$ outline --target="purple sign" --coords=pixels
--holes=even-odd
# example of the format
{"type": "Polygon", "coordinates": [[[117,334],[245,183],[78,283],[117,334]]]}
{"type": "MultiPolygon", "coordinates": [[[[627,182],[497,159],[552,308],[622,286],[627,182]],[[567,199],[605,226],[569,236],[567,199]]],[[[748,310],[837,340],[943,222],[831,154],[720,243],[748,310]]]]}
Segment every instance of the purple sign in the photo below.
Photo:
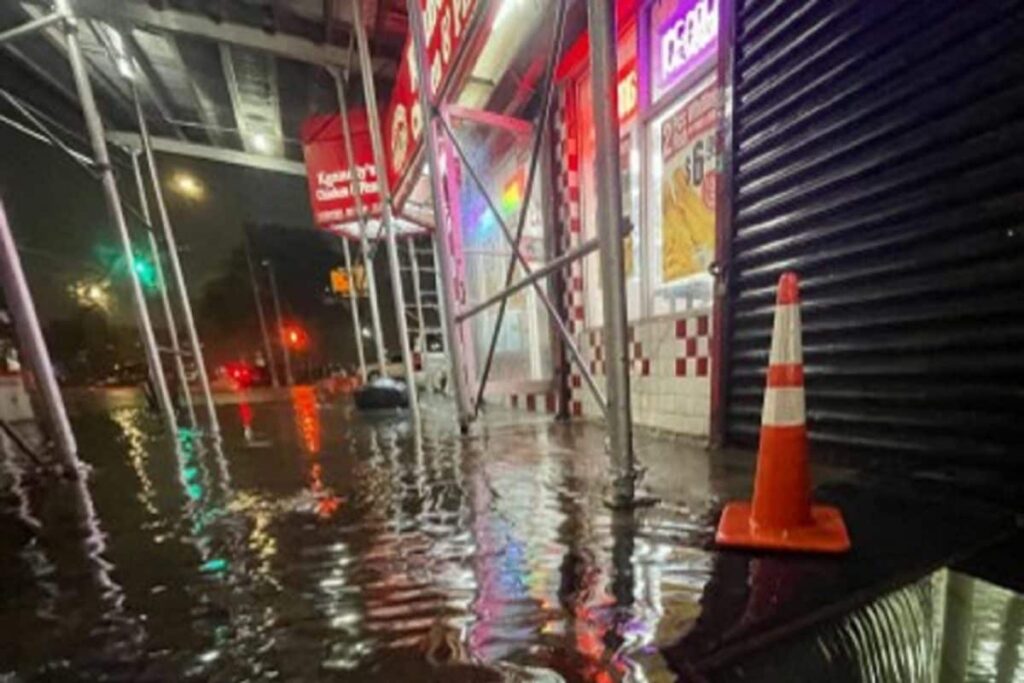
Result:
{"type": "Polygon", "coordinates": [[[717,45],[720,0],[657,0],[651,8],[650,17],[652,92],[653,99],[657,100],[677,83],[693,71],[716,51],[717,45]]]}

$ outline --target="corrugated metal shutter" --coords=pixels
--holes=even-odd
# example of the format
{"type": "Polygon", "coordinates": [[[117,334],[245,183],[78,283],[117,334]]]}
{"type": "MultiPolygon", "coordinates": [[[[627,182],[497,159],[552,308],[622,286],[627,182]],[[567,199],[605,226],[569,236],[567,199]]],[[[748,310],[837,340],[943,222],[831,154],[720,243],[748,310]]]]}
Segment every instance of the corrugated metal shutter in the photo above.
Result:
{"type": "Polygon", "coordinates": [[[735,182],[727,427],[731,440],[750,444],[757,435],[776,279],[786,268],[799,272],[802,282],[808,418],[812,439],[820,446],[908,452],[1020,467],[1024,462],[1024,3],[994,0],[844,1],[738,0],[735,75],[735,182]]]}

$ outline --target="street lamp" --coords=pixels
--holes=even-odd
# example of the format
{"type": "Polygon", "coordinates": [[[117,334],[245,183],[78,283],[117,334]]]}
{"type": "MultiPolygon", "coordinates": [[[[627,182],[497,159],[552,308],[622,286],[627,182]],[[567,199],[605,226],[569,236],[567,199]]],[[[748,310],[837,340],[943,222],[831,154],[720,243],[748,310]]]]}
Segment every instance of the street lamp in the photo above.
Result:
{"type": "Polygon", "coordinates": [[[171,178],[171,189],[187,199],[198,201],[204,197],[205,193],[205,188],[195,176],[186,172],[178,172],[171,178]]]}
{"type": "Polygon", "coordinates": [[[85,308],[95,308],[104,311],[109,311],[111,300],[108,282],[93,282],[79,281],[69,287],[70,293],[74,300],[81,306],[85,308]]]}

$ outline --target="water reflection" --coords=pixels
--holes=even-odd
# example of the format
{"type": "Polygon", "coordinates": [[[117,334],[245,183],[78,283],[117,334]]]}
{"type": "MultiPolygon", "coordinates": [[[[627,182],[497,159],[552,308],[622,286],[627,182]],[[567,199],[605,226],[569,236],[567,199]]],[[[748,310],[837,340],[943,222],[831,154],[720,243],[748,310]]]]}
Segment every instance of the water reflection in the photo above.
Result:
{"type": "MultiPolygon", "coordinates": [[[[173,445],[153,438],[160,425],[131,410],[81,428],[87,456],[97,465],[93,492],[110,536],[100,534],[95,510],[88,514],[99,537],[50,523],[61,515],[36,515],[55,536],[48,545],[25,541],[0,546],[20,558],[22,569],[3,570],[19,595],[3,590],[4,628],[20,648],[2,650],[0,673],[45,677],[58,659],[80,678],[100,678],[130,664],[128,678],[218,680],[256,679],[383,681],[674,681],[661,653],[684,638],[744,629],[773,618],[783,602],[820,576],[821,565],[709,552],[717,482],[699,452],[683,461],[676,442],[641,453],[662,504],[627,514],[606,509],[603,436],[599,431],[538,425],[489,429],[478,439],[463,439],[441,419],[418,427],[400,416],[354,418],[346,405],[319,404],[314,391],[297,387],[286,402],[224,408],[224,448],[184,432],[173,445]],[[106,576],[101,606],[62,629],[36,630],[39,647],[21,647],[18,604],[52,615],[82,600],[80,586],[59,573],[70,547],[95,562],[88,576],[106,576]],[[731,614],[716,606],[715,595],[739,586],[744,589],[731,614]],[[251,448],[254,430],[268,439],[269,448],[251,448]],[[113,622],[145,628],[99,628],[113,622]]],[[[699,673],[707,680],[933,680],[941,633],[982,613],[985,626],[972,627],[962,667],[967,679],[1011,681],[1020,669],[1020,598],[991,603],[976,590],[957,617],[946,580],[931,577],[788,645],[763,658],[699,673]]],[[[16,474],[5,473],[0,523],[32,526],[32,497],[16,474]]]]}

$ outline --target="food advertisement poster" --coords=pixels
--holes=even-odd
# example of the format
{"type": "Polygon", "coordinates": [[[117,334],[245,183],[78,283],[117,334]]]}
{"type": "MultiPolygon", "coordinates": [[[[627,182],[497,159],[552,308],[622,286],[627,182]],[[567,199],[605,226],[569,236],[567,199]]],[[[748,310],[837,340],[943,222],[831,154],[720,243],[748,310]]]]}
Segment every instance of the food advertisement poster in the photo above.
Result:
{"type": "Polygon", "coordinates": [[[718,147],[719,93],[717,86],[712,83],[703,89],[676,113],[670,116],[661,124],[662,196],[662,282],[669,283],[699,273],[706,272],[714,257],[716,233],[716,200],[718,147]]]}

